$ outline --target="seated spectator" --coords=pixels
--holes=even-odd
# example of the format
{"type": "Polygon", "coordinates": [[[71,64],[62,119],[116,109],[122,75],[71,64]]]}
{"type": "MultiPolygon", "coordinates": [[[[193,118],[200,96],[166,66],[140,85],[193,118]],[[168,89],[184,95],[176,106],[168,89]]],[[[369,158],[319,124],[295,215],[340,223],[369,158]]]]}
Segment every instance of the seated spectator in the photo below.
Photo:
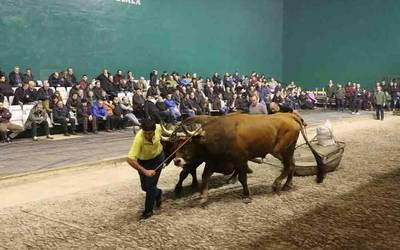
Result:
{"type": "Polygon", "coordinates": [[[150,86],[150,87],[147,91],[146,96],[158,96],[160,93],[158,87],[153,85],[154,86],[150,86]]]}
{"type": "Polygon", "coordinates": [[[219,73],[215,73],[212,78],[212,81],[213,83],[218,85],[221,84],[221,79],[218,74],[219,73]]]}
{"type": "Polygon", "coordinates": [[[3,143],[10,143],[12,138],[13,138],[23,131],[24,129],[20,126],[16,124],[10,122],[12,115],[8,109],[4,107],[4,103],[0,101],[0,133],[3,143]],[[13,133],[9,137],[7,133],[9,131],[13,133]]]}
{"type": "Polygon", "coordinates": [[[96,118],[97,124],[104,123],[105,125],[106,132],[110,132],[113,130],[110,130],[111,122],[110,118],[108,115],[106,107],[103,100],[99,99],[92,107],[92,115],[96,118]]]}
{"type": "Polygon", "coordinates": [[[32,81],[36,83],[34,77],[32,73],[32,71],[29,67],[28,69],[27,67],[26,72],[23,76],[23,82],[30,83],[28,82],[32,81]]]}
{"type": "Polygon", "coordinates": [[[312,99],[305,91],[301,91],[300,93],[299,100],[300,107],[303,109],[314,109],[314,106],[315,100],[312,99]]]}
{"type": "Polygon", "coordinates": [[[259,99],[257,95],[253,95],[250,97],[250,101],[251,103],[249,109],[249,113],[252,114],[268,114],[267,108],[266,108],[265,104],[259,102],[259,99]]]}
{"type": "Polygon", "coordinates": [[[129,84],[130,85],[132,90],[134,89],[133,86],[134,88],[135,80],[134,75],[131,71],[127,71],[127,75],[126,78],[127,84],[129,84]]]}
{"type": "Polygon", "coordinates": [[[96,118],[92,115],[92,111],[90,105],[87,100],[88,99],[82,99],[77,108],[77,116],[78,124],[82,125],[83,127],[83,132],[84,134],[88,134],[88,124],[90,123],[92,127],[92,132],[97,135],[97,127],[96,118]]]}
{"type": "Polygon", "coordinates": [[[74,94],[78,94],[80,89],[80,85],[78,84],[74,84],[76,85],[73,85],[69,92],[69,97],[70,97],[74,94]]]}
{"type": "Polygon", "coordinates": [[[9,82],[12,87],[21,87],[24,79],[23,75],[20,71],[20,70],[19,66],[15,66],[14,69],[14,71],[10,72],[9,77],[9,82]]]}
{"type": "Polygon", "coordinates": [[[53,120],[55,123],[59,123],[61,124],[63,128],[64,136],[71,136],[68,132],[68,123],[70,124],[71,132],[72,135],[76,135],[76,122],[74,118],[71,118],[70,114],[66,106],[65,107],[62,101],[58,101],[57,106],[53,108],[52,112],[53,114],[53,120]]]}
{"type": "Polygon", "coordinates": [[[105,91],[101,86],[101,82],[98,80],[96,80],[95,85],[94,89],[93,87],[93,92],[95,97],[97,100],[101,98],[103,90],[104,91],[105,91]]]}
{"type": "Polygon", "coordinates": [[[38,101],[38,93],[36,89],[35,88],[35,82],[31,81],[30,81],[27,88],[24,93],[23,104],[27,104],[31,105],[38,101]]]}
{"type": "Polygon", "coordinates": [[[202,111],[200,107],[200,101],[196,99],[194,92],[191,92],[189,96],[189,100],[188,101],[190,104],[192,108],[195,112],[198,115],[202,115],[202,111]]]}
{"type": "Polygon", "coordinates": [[[53,72],[55,73],[52,73],[49,77],[48,81],[51,87],[56,87],[54,88],[61,87],[65,87],[63,82],[61,80],[60,76],[58,72],[53,72]]]}
{"type": "Polygon", "coordinates": [[[126,124],[123,121],[124,116],[123,115],[123,111],[120,105],[120,100],[118,97],[114,97],[113,100],[111,108],[112,108],[112,117],[111,115],[112,123],[112,128],[118,130],[125,129],[124,125],[126,124]]]}
{"type": "Polygon", "coordinates": [[[138,117],[143,117],[144,115],[144,109],[145,99],[142,93],[141,89],[136,89],[134,94],[132,98],[132,103],[133,113],[138,117]]]}
{"type": "Polygon", "coordinates": [[[126,79],[122,79],[120,80],[119,91],[129,92],[132,92],[132,84],[130,84],[126,79]]]}
{"type": "Polygon", "coordinates": [[[175,88],[179,85],[178,84],[173,78],[173,75],[172,77],[171,75],[167,77],[167,82],[166,80],[165,85],[167,89],[167,90],[172,89],[177,89],[175,88]]]}
{"type": "Polygon", "coordinates": [[[157,98],[156,107],[158,108],[159,112],[160,115],[164,122],[171,123],[175,124],[176,122],[176,121],[173,116],[171,112],[161,96],[158,96],[157,98]]]}
{"type": "Polygon", "coordinates": [[[6,80],[6,79],[5,75],[1,75],[0,78],[0,94],[1,94],[6,97],[8,101],[10,100],[9,97],[14,95],[14,92],[11,86],[6,80]]]}
{"type": "Polygon", "coordinates": [[[133,90],[139,89],[143,92],[147,90],[147,84],[143,76],[141,76],[138,82],[134,84],[133,88],[135,89],[133,90]]]}
{"type": "Polygon", "coordinates": [[[172,116],[174,121],[178,121],[181,116],[181,114],[178,107],[176,102],[172,99],[172,94],[167,94],[167,97],[164,102],[167,107],[169,110],[172,116]]]}
{"type": "Polygon", "coordinates": [[[41,127],[43,127],[44,128],[47,139],[53,139],[50,134],[49,125],[47,120],[48,116],[46,111],[44,110],[42,105],[41,102],[39,102],[35,104],[35,105],[31,110],[27,120],[25,124],[25,129],[31,129],[32,137],[34,141],[38,141],[37,133],[37,129],[41,127]]]}
{"type": "Polygon", "coordinates": [[[53,96],[53,89],[50,88],[48,81],[44,81],[43,86],[38,91],[38,100],[42,101],[43,108],[48,112],[48,113],[52,111],[50,108],[51,97],[53,96]]]}
{"type": "Polygon", "coordinates": [[[285,104],[281,104],[273,102],[271,102],[269,106],[268,113],[270,114],[274,114],[279,112],[284,113],[291,113],[295,111],[292,108],[285,104]]]}
{"type": "Polygon", "coordinates": [[[180,105],[180,111],[182,115],[186,115],[190,117],[195,116],[195,111],[193,107],[192,107],[190,102],[189,101],[189,94],[186,94],[183,98],[180,105]]]}
{"type": "Polygon", "coordinates": [[[83,75],[80,81],[79,82],[79,88],[82,90],[86,91],[89,85],[88,77],[87,75],[83,75]]]}
{"type": "Polygon", "coordinates": [[[210,103],[208,97],[204,97],[200,103],[200,108],[201,108],[204,115],[210,115],[210,103]]]}
{"type": "Polygon", "coordinates": [[[121,82],[121,80],[125,78],[122,72],[122,70],[118,69],[116,73],[113,77],[113,84],[114,82],[116,86],[119,86],[121,82]]]}
{"type": "Polygon", "coordinates": [[[223,97],[221,93],[220,94],[216,96],[213,103],[212,104],[212,109],[214,110],[218,110],[220,115],[224,115],[228,113],[229,112],[229,108],[226,106],[224,100],[223,102],[223,97]]]}
{"type": "Polygon", "coordinates": [[[66,106],[67,110],[73,112],[76,116],[78,106],[80,106],[80,101],[81,101],[78,95],[78,93],[74,93],[73,95],[69,97],[66,103],[66,106]]]}
{"type": "Polygon", "coordinates": [[[56,90],[52,96],[50,100],[50,109],[52,109],[58,105],[56,104],[60,101],[63,102],[63,100],[61,96],[59,91],[56,90]]]}
{"type": "Polygon", "coordinates": [[[168,115],[164,113],[160,112],[159,108],[156,105],[156,99],[152,96],[148,96],[145,102],[144,108],[145,116],[146,119],[150,119],[156,122],[157,123],[161,123],[161,121],[166,122],[168,122],[169,115],[168,115]]]}
{"type": "Polygon", "coordinates": [[[240,106],[239,100],[236,93],[235,92],[231,98],[227,100],[227,104],[226,104],[229,110],[229,112],[236,112],[240,106]]]}
{"type": "Polygon", "coordinates": [[[133,113],[133,108],[129,100],[125,95],[123,98],[122,96],[122,102],[121,100],[120,106],[123,112],[124,119],[129,121],[133,123],[134,126],[141,126],[141,124],[137,118],[133,113]]]}
{"type": "Polygon", "coordinates": [[[87,94],[87,99],[90,107],[92,107],[96,104],[97,100],[93,91],[91,90],[89,90],[87,94]]]}
{"type": "Polygon", "coordinates": [[[64,86],[67,87],[71,87],[77,84],[77,81],[75,76],[73,72],[73,70],[70,66],[66,71],[64,75],[64,86]]]}

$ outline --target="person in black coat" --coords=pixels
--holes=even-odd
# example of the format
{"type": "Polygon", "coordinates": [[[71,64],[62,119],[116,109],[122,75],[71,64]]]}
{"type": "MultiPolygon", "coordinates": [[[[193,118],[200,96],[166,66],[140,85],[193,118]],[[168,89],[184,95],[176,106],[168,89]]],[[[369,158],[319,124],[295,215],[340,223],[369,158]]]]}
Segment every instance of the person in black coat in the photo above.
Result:
{"type": "Polygon", "coordinates": [[[0,94],[1,94],[9,100],[9,96],[13,96],[14,94],[14,92],[10,84],[6,81],[6,77],[3,75],[1,75],[0,78],[0,94]]]}
{"type": "Polygon", "coordinates": [[[28,83],[25,83],[21,86],[23,87],[19,87],[15,90],[14,97],[12,104],[13,105],[18,105],[23,104],[23,102],[25,91],[29,87],[28,83]]]}
{"type": "Polygon", "coordinates": [[[153,70],[150,74],[150,86],[156,86],[157,84],[158,76],[158,72],[157,70],[153,70]]]}
{"type": "Polygon", "coordinates": [[[77,119],[79,124],[83,126],[83,133],[86,134],[88,133],[88,124],[90,123],[92,127],[92,132],[96,134],[98,133],[97,130],[97,123],[96,117],[93,116],[90,105],[87,99],[82,99],[77,109],[77,119]]]}
{"type": "Polygon", "coordinates": [[[26,72],[23,76],[23,82],[29,83],[31,81],[35,81],[34,78],[33,73],[32,75],[32,71],[29,67],[28,69],[27,67],[26,72]]]}
{"type": "Polygon", "coordinates": [[[69,111],[68,110],[66,106],[65,107],[62,101],[58,101],[57,106],[53,108],[53,119],[55,123],[59,123],[62,125],[64,133],[65,136],[69,136],[68,129],[68,123],[70,123],[71,130],[71,134],[76,135],[76,131],[75,133],[76,128],[75,119],[70,117],[69,111]]]}
{"type": "Polygon", "coordinates": [[[64,84],[61,79],[58,72],[54,72],[54,73],[50,75],[48,81],[51,87],[65,87],[64,84]]]}
{"type": "Polygon", "coordinates": [[[17,65],[14,69],[14,71],[9,74],[9,82],[12,87],[18,87],[22,86],[23,80],[23,75],[20,71],[20,69],[17,65]]]}
{"type": "Polygon", "coordinates": [[[37,101],[38,101],[38,94],[36,89],[35,88],[35,83],[32,81],[28,83],[28,88],[25,90],[24,95],[23,104],[32,104],[37,101]]]}

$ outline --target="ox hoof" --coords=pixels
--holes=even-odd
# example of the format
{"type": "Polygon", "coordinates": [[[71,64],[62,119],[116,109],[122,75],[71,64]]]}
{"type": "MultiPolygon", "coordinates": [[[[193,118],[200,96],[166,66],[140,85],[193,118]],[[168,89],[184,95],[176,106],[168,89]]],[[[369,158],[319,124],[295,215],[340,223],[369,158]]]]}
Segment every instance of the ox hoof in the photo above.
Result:
{"type": "Polygon", "coordinates": [[[279,194],[281,190],[282,189],[280,185],[274,185],[273,184],[272,189],[275,193],[279,194]]]}
{"type": "Polygon", "coordinates": [[[193,190],[197,190],[198,188],[198,183],[192,183],[191,187],[193,190]]]}
{"type": "Polygon", "coordinates": [[[175,195],[180,195],[181,194],[183,190],[182,186],[176,186],[174,190],[175,195]]]}
{"type": "Polygon", "coordinates": [[[205,206],[207,204],[208,200],[208,198],[206,198],[202,197],[199,202],[201,206],[205,206]]]}
{"type": "Polygon", "coordinates": [[[291,185],[284,185],[282,189],[282,191],[287,191],[291,190],[293,186],[291,185]]]}
{"type": "Polygon", "coordinates": [[[242,199],[243,203],[248,204],[252,202],[252,199],[250,197],[246,197],[242,199]]]}
{"type": "Polygon", "coordinates": [[[227,184],[235,184],[237,181],[237,177],[233,177],[235,178],[230,178],[227,180],[227,184]]]}

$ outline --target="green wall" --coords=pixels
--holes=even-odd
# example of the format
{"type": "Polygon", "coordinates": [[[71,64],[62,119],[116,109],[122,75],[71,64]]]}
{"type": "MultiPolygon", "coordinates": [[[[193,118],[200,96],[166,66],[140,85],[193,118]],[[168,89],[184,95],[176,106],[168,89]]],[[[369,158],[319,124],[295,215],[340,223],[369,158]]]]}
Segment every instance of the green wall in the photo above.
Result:
{"type": "Polygon", "coordinates": [[[284,0],[283,55],[283,73],[285,81],[295,80],[310,87],[325,86],[329,79],[337,80],[344,84],[348,80],[358,81],[367,86],[372,86],[374,82],[381,79],[385,76],[400,73],[400,0],[284,0]]]}
{"type": "Polygon", "coordinates": [[[32,67],[37,78],[46,79],[50,72],[72,66],[77,74],[88,73],[93,76],[98,74],[105,66],[114,72],[118,67],[125,71],[131,69],[137,78],[141,75],[148,77],[148,73],[153,69],[184,72],[188,71],[207,76],[213,73],[238,70],[245,73],[255,70],[282,79],[282,48],[283,0],[141,0],[141,7],[118,2],[114,0],[1,0],[0,25],[0,67],[8,72],[16,65],[32,67]]]}

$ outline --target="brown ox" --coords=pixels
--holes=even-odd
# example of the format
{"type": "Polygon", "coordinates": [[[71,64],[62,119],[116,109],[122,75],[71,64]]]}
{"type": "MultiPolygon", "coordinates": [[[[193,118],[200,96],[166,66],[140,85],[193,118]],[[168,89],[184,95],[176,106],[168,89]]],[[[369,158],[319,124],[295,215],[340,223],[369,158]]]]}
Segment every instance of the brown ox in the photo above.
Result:
{"type": "MultiPolygon", "coordinates": [[[[176,154],[174,161],[175,165],[180,166],[184,166],[186,162],[199,161],[204,161],[206,164],[202,177],[202,188],[201,190],[202,202],[207,201],[208,195],[208,183],[209,179],[214,172],[228,174],[237,171],[241,183],[243,187],[245,202],[250,202],[250,195],[247,184],[247,162],[252,159],[258,157],[264,157],[268,154],[272,154],[276,158],[280,159],[284,167],[281,175],[277,177],[272,186],[275,192],[281,191],[281,184],[284,178],[287,178],[282,190],[289,190],[292,186],[292,180],[295,169],[293,160],[293,156],[299,133],[302,132],[304,138],[308,144],[316,159],[318,167],[317,182],[320,183],[324,180],[324,166],[321,158],[312,148],[304,134],[303,128],[304,124],[302,119],[296,114],[292,113],[279,113],[272,115],[257,115],[239,114],[215,118],[203,123],[200,129],[195,132],[187,132],[193,136],[190,142],[181,148],[176,154]]],[[[184,122],[183,127],[187,124],[191,124],[192,120],[190,118],[184,122]]]]}

